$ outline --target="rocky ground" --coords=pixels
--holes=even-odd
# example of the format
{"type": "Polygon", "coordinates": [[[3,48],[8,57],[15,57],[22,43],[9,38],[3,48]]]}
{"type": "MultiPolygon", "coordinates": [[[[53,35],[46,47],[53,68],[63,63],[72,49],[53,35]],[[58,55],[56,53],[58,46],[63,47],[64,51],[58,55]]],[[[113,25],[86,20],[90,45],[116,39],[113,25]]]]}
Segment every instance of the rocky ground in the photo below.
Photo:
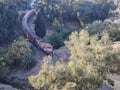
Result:
{"type": "MultiPolygon", "coordinates": [[[[20,88],[19,90],[21,89],[22,90],[34,90],[29,83],[28,78],[30,75],[36,75],[40,70],[40,69],[42,62],[44,56],[46,56],[43,52],[38,49],[34,47],[34,57],[36,61],[36,65],[32,68],[28,70],[21,70],[15,71],[10,75],[8,79],[8,83],[13,86],[20,88]]],[[[59,49],[54,51],[55,54],[53,55],[52,60],[54,62],[55,62],[60,59],[63,58],[65,59],[63,60],[68,60],[68,59],[70,55],[68,49],[66,47],[62,47],[59,49]]],[[[15,90],[13,89],[5,89],[7,88],[3,89],[4,90],[15,90]]]]}
{"type": "MultiPolygon", "coordinates": [[[[22,89],[20,90],[27,90],[25,89],[30,90],[34,90],[29,83],[28,78],[30,75],[35,75],[39,72],[42,62],[42,61],[44,57],[45,56],[46,56],[44,53],[33,45],[32,44],[32,49],[34,53],[34,58],[36,61],[36,65],[32,68],[28,70],[16,70],[12,72],[12,73],[9,77],[7,81],[7,83],[18,88],[21,88],[18,90],[22,89]]],[[[55,49],[53,53],[55,54],[52,56],[52,61],[55,62],[62,59],[60,58],[64,58],[61,60],[65,60],[68,61],[70,54],[69,50],[64,46],[60,48],[56,50],[55,49]]],[[[49,30],[51,29],[47,30],[46,37],[45,35],[44,39],[48,40],[47,39],[53,32],[53,30],[49,30]]],[[[3,89],[4,90],[11,90],[9,89],[5,89],[7,88],[3,89]]]]}
{"type": "Polygon", "coordinates": [[[15,88],[9,85],[3,84],[0,83],[0,90],[21,90],[16,88],[15,88]]]}
{"type": "MultiPolygon", "coordinates": [[[[32,68],[28,70],[19,70],[19,71],[16,71],[9,77],[9,81],[10,81],[11,85],[17,86],[15,86],[21,88],[21,90],[26,90],[27,89],[27,90],[35,90],[31,87],[31,85],[29,84],[29,82],[28,82],[28,78],[30,75],[36,75],[39,72],[42,62],[44,56],[47,56],[41,51],[40,50],[34,47],[33,51],[34,50],[34,55],[35,55],[34,57],[35,57],[36,61],[37,61],[37,64],[32,68]]],[[[69,50],[66,47],[62,47],[56,50],[54,50],[54,55],[53,55],[52,60],[53,60],[53,62],[59,61],[58,60],[65,60],[65,61],[68,61],[70,55],[69,50]],[[60,59],[63,58],[63,59],[60,59]]],[[[114,81],[115,84],[115,86],[113,87],[107,84],[103,84],[102,89],[99,90],[120,90],[120,76],[116,74],[111,74],[111,75],[107,76],[114,81]]],[[[5,86],[5,89],[2,90],[10,90],[10,89],[6,89],[6,86],[5,86]]],[[[14,90],[14,89],[11,89],[11,90],[14,90]]],[[[1,90],[1,89],[0,89],[1,90]]],[[[16,90],[16,89],[15,89],[16,90]]],[[[19,89],[18,90],[19,90],[19,89]]]]}
{"type": "Polygon", "coordinates": [[[114,89],[115,90],[120,90],[120,75],[115,74],[111,74],[110,76],[109,74],[109,78],[114,81],[114,86],[115,84],[114,89]]]}

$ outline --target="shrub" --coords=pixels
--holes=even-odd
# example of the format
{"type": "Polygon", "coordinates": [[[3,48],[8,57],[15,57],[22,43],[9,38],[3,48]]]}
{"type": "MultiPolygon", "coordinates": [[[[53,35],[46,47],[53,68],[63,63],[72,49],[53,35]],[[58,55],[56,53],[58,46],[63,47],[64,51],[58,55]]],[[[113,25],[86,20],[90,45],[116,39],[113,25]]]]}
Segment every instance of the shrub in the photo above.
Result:
{"type": "Polygon", "coordinates": [[[84,28],[86,31],[87,29],[91,36],[92,35],[97,34],[97,33],[101,34],[103,32],[108,32],[109,35],[111,40],[113,41],[117,41],[120,40],[120,28],[119,30],[120,26],[119,28],[120,20],[120,19],[114,19],[116,20],[109,19],[104,20],[106,21],[95,21],[91,24],[89,24],[84,28]]]}
{"type": "Polygon", "coordinates": [[[5,53],[6,52],[2,53],[0,51],[0,81],[3,81],[4,82],[6,78],[7,78],[10,73],[9,67],[8,67],[5,53]]]}
{"type": "Polygon", "coordinates": [[[61,34],[57,33],[53,33],[55,34],[51,34],[53,35],[49,37],[49,43],[56,49],[64,45],[64,41],[61,34]]]}
{"type": "Polygon", "coordinates": [[[10,76],[10,71],[9,67],[4,67],[0,68],[0,80],[4,82],[7,77],[8,79],[9,74],[10,76]]]}
{"type": "MultiPolygon", "coordinates": [[[[52,64],[51,59],[49,56],[44,58],[44,62],[41,67],[41,69],[38,74],[39,75],[31,76],[29,77],[29,81],[31,84],[35,89],[40,89],[44,88],[47,90],[72,90],[95,90],[101,86],[103,82],[103,80],[105,80],[108,73],[112,66],[112,68],[114,68],[119,66],[119,63],[117,62],[120,62],[117,54],[114,50],[110,52],[107,50],[110,49],[109,44],[110,46],[109,36],[107,33],[103,33],[102,36],[102,38],[98,40],[98,36],[96,35],[90,37],[88,32],[84,30],[83,29],[80,33],[74,32],[71,35],[68,42],[67,40],[65,43],[66,47],[67,46],[71,53],[70,61],[67,62],[69,63],[59,62],[60,61],[56,62],[58,63],[52,64]],[[88,42],[90,42],[89,46],[88,43],[88,42]],[[118,63],[115,63],[116,62],[118,63]]],[[[118,68],[117,70],[119,70],[118,68]]]]}
{"type": "Polygon", "coordinates": [[[57,28],[57,30],[61,28],[61,25],[59,21],[55,18],[52,24],[55,28],[56,30],[57,28]]]}
{"type": "Polygon", "coordinates": [[[27,69],[29,69],[33,67],[36,63],[36,61],[34,60],[32,55],[31,54],[27,54],[24,58],[21,63],[22,68],[27,69]]]}
{"type": "Polygon", "coordinates": [[[70,29],[63,27],[61,27],[61,29],[56,30],[56,32],[62,34],[62,38],[64,39],[68,37],[70,35],[71,31],[70,29]]]}
{"type": "Polygon", "coordinates": [[[6,66],[6,62],[4,58],[5,57],[0,57],[0,68],[6,66]]]}
{"type": "Polygon", "coordinates": [[[103,22],[101,21],[95,21],[91,24],[89,24],[83,29],[88,30],[89,34],[92,35],[99,33],[101,33],[105,28],[105,26],[103,22]]]}
{"type": "Polygon", "coordinates": [[[108,32],[111,40],[114,41],[120,41],[120,29],[111,29],[113,30],[109,30],[108,32]]]}
{"type": "Polygon", "coordinates": [[[67,39],[67,38],[71,32],[69,29],[65,28],[60,27],[62,28],[56,30],[56,32],[52,34],[49,38],[49,43],[52,44],[55,49],[56,49],[64,45],[64,40],[67,39]]]}
{"type": "MultiPolygon", "coordinates": [[[[26,60],[30,59],[32,56],[31,57],[32,53],[32,50],[30,48],[30,44],[27,42],[26,41],[23,37],[19,37],[19,39],[18,40],[14,40],[14,41],[10,46],[8,50],[7,55],[8,59],[7,57],[7,63],[11,66],[20,66],[24,59],[28,59],[26,60]]],[[[25,62],[27,63],[28,61],[25,62]]]]}

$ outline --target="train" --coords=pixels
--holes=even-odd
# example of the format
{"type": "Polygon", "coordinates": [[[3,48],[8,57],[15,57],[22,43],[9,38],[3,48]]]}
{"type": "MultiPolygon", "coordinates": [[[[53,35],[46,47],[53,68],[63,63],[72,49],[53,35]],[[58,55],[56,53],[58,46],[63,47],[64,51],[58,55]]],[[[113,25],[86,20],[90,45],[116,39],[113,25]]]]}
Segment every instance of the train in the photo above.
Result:
{"type": "Polygon", "coordinates": [[[22,22],[21,20],[23,32],[25,36],[29,41],[35,45],[45,53],[48,55],[52,55],[53,53],[53,46],[50,44],[46,42],[44,42],[46,41],[36,35],[34,32],[32,32],[31,28],[28,26],[29,20],[32,16],[36,15],[36,11],[33,9],[31,10],[30,10],[25,14],[24,15],[22,18],[22,22]]]}

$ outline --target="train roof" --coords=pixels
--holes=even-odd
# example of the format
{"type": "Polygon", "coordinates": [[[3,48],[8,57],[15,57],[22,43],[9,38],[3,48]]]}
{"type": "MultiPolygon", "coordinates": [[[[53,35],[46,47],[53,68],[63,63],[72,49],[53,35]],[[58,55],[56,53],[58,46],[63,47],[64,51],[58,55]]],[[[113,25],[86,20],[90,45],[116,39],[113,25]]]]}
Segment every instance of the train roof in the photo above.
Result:
{"type": "Polygon", "coordinates": [[[22,20],[22,25],[24,30],[28,32],[26,33],[30,33],[28,34],[34,38],[39,38],[36,34],[32,32],[30,27],[29,27],[27,23],[28,23],[28,19],[33,15],[35,14],[35,10],[33,9],[29,11],[28,11],[24,16],[22,20]]]}
{"type": "Polygon", "coordinates": [[[34,38],[38,38],[39,40],[39,38],[35,33],[29,32],[30,35],[34,38]]]}

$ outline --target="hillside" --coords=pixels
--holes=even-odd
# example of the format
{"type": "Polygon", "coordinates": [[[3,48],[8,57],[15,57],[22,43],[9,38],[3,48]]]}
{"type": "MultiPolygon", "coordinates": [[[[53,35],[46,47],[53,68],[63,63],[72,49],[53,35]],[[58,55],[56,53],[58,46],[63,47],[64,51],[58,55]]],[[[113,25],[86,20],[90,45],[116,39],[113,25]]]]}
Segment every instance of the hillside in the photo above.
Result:
{"type": "Polygon", "coordinates": [[[0,90],[120,90],[120,65],[119,67],[120,59],[120,0],[8,0],[1,0],[0,3],[0,90]]]}

